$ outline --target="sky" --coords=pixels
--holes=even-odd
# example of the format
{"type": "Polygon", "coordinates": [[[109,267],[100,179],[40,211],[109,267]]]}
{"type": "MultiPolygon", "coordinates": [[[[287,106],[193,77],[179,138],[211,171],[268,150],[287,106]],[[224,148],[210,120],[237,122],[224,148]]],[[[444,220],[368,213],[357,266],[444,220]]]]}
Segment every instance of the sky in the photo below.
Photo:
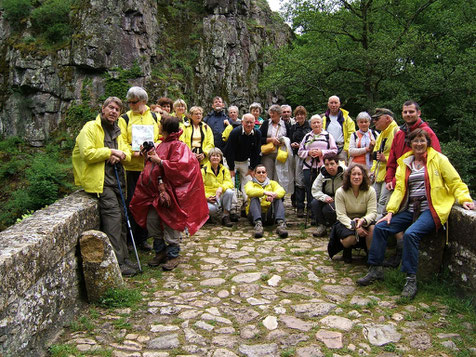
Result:
{"type": "Polygon", "coordinates": [[[271,10],[276,11],[278,11],[280,8],[280,0],[268,0],[268,2],[270,6],[271,10]]]}

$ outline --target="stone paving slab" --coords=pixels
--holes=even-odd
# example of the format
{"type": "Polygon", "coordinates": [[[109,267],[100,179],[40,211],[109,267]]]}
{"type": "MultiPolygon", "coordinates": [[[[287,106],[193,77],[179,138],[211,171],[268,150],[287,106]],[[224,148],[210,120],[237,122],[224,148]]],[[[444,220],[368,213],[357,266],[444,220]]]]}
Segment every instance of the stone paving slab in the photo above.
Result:
{"type": "MultiPolygon", "coordinates": [[[[315,227],[304,228],[304,220],[298,219],[286,200],[290,235],[284,240],[275,236],[275,227],[266,227],[263,239],[251,238],[253,228],[243,219],[233,228],[224,228],[206,224],[194,237],[184,238],[182,249],[182,262],[175,271],[161,273],[158,268],[145,267],[142,275],[125,280],[129,287],[140,291],[143,300],[130,308],[110,309],[93,306],[68,327],[53,343],[57,346],[65,345],[74,348],[71,355],[127,357],[203,356],[217,357],[248,356],[400,356],[452,356],[460,352],[466,355],[476,354],[475,325],[468,322],[461,324],[459,331],[447,330],[448,309],[442,302],[417,300],[403,304],[381,284],[363,288],[355,286],[355,280],[366,272],[364,253],[354,253],[354,264],[344,264],[338,256],[334,261],[328,258],[326,250],[328,237],[314,238],[311,234],[315,227]]],[[[152,258],[152,254],[141,254],[143,265],[152,258]]]]}

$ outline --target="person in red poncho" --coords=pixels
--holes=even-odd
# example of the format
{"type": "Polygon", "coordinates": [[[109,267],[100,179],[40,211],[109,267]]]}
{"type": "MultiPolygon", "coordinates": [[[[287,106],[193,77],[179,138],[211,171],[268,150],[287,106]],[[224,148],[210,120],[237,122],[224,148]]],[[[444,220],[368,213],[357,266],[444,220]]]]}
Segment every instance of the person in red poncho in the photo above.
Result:
{"type": "Polygon", "coordinates": [[[179,127],[180,120],[175,117],[163,116],[159,126],[162,142],[153,149],[145,153],[146,164],[138,180],[135,192],[130,204],[130,209],[137,223],[148,230],[149,236],[154,238],[154,249],[157,255],[149,262],[149,266],[158,266],[162,264],[163,270],[173,270],[180,262],[179,254],[181,237],[180,233],[187,228],[191,236],[208,220],[208,209],[200,167],[196,158],[187,145],[179,140],[182,131],[179,127]]]}

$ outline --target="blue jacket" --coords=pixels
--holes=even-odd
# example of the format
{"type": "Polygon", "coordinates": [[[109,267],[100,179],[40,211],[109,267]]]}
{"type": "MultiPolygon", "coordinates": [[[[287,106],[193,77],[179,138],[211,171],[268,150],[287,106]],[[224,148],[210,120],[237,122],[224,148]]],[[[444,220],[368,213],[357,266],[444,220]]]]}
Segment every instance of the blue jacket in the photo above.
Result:
{"type": "Polygon", "coordinates": [[[215,147],[219,148],[223,151],[225,143],[222,138],[222,134],[226,126],[224,123],[224,121],[229,119],[224,110],[217,112],[213,110],[202,120],[209,125],[212,130],[214,137],[214,141],[215,147]]]}

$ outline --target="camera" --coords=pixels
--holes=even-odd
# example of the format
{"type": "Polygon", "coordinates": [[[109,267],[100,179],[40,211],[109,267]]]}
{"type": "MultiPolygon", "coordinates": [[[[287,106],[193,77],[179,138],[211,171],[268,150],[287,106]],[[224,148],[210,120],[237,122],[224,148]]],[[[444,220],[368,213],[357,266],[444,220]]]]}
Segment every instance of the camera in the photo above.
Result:
{"type": "Polygon", "coordinates": [[[143,148],[142,149],[143,152],[147,152],[146,153],[155,148],[153,141],[144,141],[142,145],[143,148]]]}

